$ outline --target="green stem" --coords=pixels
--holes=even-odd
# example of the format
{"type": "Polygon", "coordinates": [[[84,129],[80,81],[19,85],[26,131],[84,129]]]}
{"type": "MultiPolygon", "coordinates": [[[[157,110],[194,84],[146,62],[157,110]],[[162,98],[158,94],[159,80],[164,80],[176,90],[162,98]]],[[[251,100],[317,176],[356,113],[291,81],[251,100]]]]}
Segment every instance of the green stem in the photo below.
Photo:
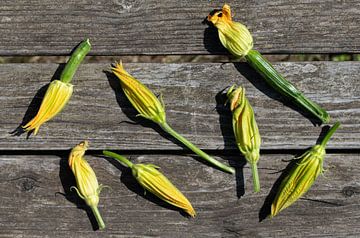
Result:
{"type": "Polygon", "coordinates": [[[124,164],[130,168],[132,168],[133,164],[132,162],[131,162],[127,159],[125,157],[113,152],[104,150],[103,153],[106,156],[113,158],[117,160],[123,164],[124,164]]]}
{"type": "Polygon", "coordinates": [[[325,148],[326,145],[329,140],[334,133],[339,127],[340,126],[340,122],[336,122],[329,130],[322,141],[320,145],[325,148]]]}
{"type": "Polygon", "coordinates": [[[90,50],[91,49],[91,45],[89,39],[85,39],[87,40],[82,41],[72,54],[70,58],[66,64],[65,67],[62,72],[60,77],[60,81],[67,83],[71,82],[72,79],[76,71],[80,64],[83,60],[86,55],[90,50]]]}
{"type": "Polygon", "coordinates": [[[235,172],[235,170],[233,168],[226,165],[216,160],[198,148],[182,136],[180,135],[175,131],[165,122],[166,123],[159,124],[165,131],[174,137],[199,156],[204,159],[211,164],[224,171],[229,173],[234,174],[235,172]]]}
{"type": "Polygon", "coordinates": [[[100,230],[102,230],[106,227],[104,222],[97,207],[96,206],[92,206],[90,207],[95,217],[98,224],[100,230]]]}
{"type": "Polygon", "coordinates": [[[273,67],[258,51],[254,50],[250,50],[245,57],[248,63],[261,75],[262,75],[266,82],[278,92],[292,101],[296,104],[301,107],[314,116],[319,119],[324,123],[328,123],[330,119],[329,114],[317,104],[304,96],[293,84],[288,81],[277,72],[273,67]]]}
{"type": "Polygon", "coordinates": [[[261,191],[260,190],[260,185],[258,171],[257,167],[257,163],[251,163],[251,167],[253,180],[254,191],[257,192],[261,191]]]}

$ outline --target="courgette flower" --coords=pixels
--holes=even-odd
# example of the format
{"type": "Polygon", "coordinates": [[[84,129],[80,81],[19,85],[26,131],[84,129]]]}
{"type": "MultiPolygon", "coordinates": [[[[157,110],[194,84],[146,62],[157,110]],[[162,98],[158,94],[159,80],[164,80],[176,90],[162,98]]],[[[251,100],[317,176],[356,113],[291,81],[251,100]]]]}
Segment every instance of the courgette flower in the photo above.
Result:
{"type": "Polygon", "coordinates": [[[220,169],[226,172],[231,173],[235,173],[234,169],[216,160],[198,148],[174,130],[167,124],[166,119],[165,108],[164,103],[159,101],[155,95],[143,84],[139,81],[130,75],[123,67],[121,62],[114,65],[116,66],[111,68],[112,71],[118,78],[125,94],[131,103],[140,114],[139,115],[156,123],[164,130],[171,135],[181,142],[195,153],[208,162],[220,169]]]}
{"type": "Polygon", "coordinates": [[[245,96],[245,89],[242,87],[235,88],[235,85],[228,90],[227,95],[228,99],[230,103],[230,110],[232,111],[233,115],[232,119],[233,129],[237,145],[239,149],[252,168],[252,172],[254,185],[254,191],[259,193],[260,189],[260,185],[258,173],[257,169],[257,165],[260,155],[260,149],[261,139],[260,135],[253,110],[248,100],[245,96]]]}
{"type": "Polygon", "coordinates": [[[253,49],[253,39],[248,29],[240,23],[232,21],[230,6],[225,4],[222,9],[210,13],[207,18],[218,30],[218,35],[223,46],[233,55],[238,58],[244,57],[249,64],[263,77],[266,82],[278,92],[289,99],[295,104],[301,107],[315,117],[325,123],[329,122],[330,118],[329,114],[322,108],[314,102],[304,96],[292,83],[288,81],[279,73],[275,69],[270,62],[260,54],[257,50],[253,49]]]}
{"type": "Polygon", "coordinates": [[[134,164],[128,160],[124,157],[115,153],[108,151],[103,151],[103,154],[117,160],[123,164],[127,166],[132,170],[132,174],[138,182],[145,190],[150,192],[162,200],[172,205],[182,209],[188,214],[192,217],[195,217],[196,213],[191,204],[188,200],[168,179],[158,170],[159,168],[158,166],[151,164],[134,164]]]}
{"type": "Polygon", "coordinates": [[[60,80],[55,80],[50,83],[36,116],[25,125],[22,127],[25,131],[29,132],[34,130],[34,136],[38,133],[40,126],[54,117],[63,109],[69,100],[73,92],[73,85],[69,83],[72,79],[79,65],[84,58],[86,54],[90,51],[91,46],[89,40],[87,39],[80,44],[76,49],[70,58],[60,76],[60,80]]]}
{"type": "Polygon", "coordinates": [[[288,174],[281,183],[279,189],[271,207],[271,217],[276,216],[279,212],[288,207],[308,191],[319,175],[323,173],[323,162],[326,152],[325,150],[326,144],[332,135],[337,129],[341,125],[338,121],[327,133],[322,142],[318,145],[313,146],[312,148],[307,151],[297,159],[297,163],[291,169],[288,174]]]}
{"type": "Polygon", "coordinates": [[[99,185],[95,173],[88,163],[84,158],[85,151],[88,149],[88,141],[83,141],[72,149],[68,161],[69,165],[75,177],[76,181],[76,187],[72,187],[91,209],[98,223],[99,229],[104,229],[105,225],[101,216],[98,209],[99,195],[104,185],[99,185]]]}
{"type": "Polygon", "coordinates": [[[157,123],[162,123],[166,122],[165,107],[162,101],[161,103],[156,96],[144,85],[129,74],[123,67],[122,62],[114,64],[116,66],[112,68],[112,72],[120,79],[120,83],[125,94],[131,103],[136,109],[140,113],[139,115],[143,117],[153,121],[157,123]]]}
{"type": "Polygon", "coordinates": [[[253,40],[252,36],[246,26],[240,23],[232,21],[231,10],[229,5],[225,4],[222,9],[213,14],[208,14],[208,21],[212,22],[216,28],[218,28],[219,37],[221,42],[225,48],[229,50],[232,54],[238,57],[242,57],[248,54],[248,53],[253,47],[253,40]]]}

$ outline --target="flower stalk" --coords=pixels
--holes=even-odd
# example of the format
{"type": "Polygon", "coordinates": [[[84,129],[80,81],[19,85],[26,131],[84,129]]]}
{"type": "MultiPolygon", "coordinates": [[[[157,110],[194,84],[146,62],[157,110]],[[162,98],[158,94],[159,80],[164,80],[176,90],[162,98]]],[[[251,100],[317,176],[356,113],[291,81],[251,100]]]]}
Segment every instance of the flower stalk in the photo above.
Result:
{"type": "Polygon", "coordinates": [[[320,144],[314,146],[298,158],[296,163],[290,170],[288,174],[281,183],[279,187],[278,191],[273,202],[271,206],[271,217],[276,216],[279,212],[293,204],[297,200],[309,190],[316,179],[319,175],[323,173],[323,161],[326,153],[325,149],[326,145],[330,138],[338,128],[341,124],[338,122],[336,122],[327,133],[324,138],[320,144]]]}
{"type": "Polygon", "coordinates": [[[110,151],[103,151],[104,155],[115,159],[132,170],[132,175],[137,181],[145,190],[150,192],[162,200],[174,206],[178,207],[182,209],[192,217],[195,217],[196,213],[191,204],[188,200],[168,179],[158,170],[159,168],[158,166],[151,164],[134,164],[127,159],[125,157],[110,151]]]}
{"type": "Polygon", "coordinates": [[[222,9],[213,13],[208,15],[208,21],[212,23],[218,30],[218,35],[223,46],[233,55],[240,58],[244,57],[251,66],[264,78],[268,85],[269,85],[282,95],[304,110],[306,111],[323,123],[328,123],[330,120],[330,116],[326,111],[314,102],[307,98],[291,83],[281,76],[265,58],[257,51],[253,49],[253,39],[248,29],[240,23],[232,21],[231,10],[229,5],[225,4],[222,9]]]}
{"type": "Polygon", "coordinates": [[[219,169],[228,173],[234,174],[235,170],[231,167],[224,164],[216,160],[198,148],[193,144],[174,130],[167,124],[166,119],[165,107],[163,101],[158,99],[146,86],[136,79],[129,74],[123,67],[121,62],[114,65],[116,66],[112,68],[112,72],[118,77],[123,90],[128,99],[135,108],[139,113],[139,115],[156,123],[164,130],[182,143],[188,148],[205,160],[219,169]]]}

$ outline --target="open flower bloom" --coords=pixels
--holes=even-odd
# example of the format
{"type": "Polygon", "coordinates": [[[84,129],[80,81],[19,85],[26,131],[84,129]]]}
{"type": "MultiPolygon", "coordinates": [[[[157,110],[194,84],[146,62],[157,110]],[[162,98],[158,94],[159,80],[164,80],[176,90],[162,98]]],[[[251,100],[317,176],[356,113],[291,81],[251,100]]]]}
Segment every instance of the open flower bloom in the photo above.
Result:
{"type": "Polygon", "coordinates": [[[261,139],[260,135],[253,110],[248,100],[245,96],[245,89],[242,87],[235,88],[235,85],[229,89],[227,93],[228,99],[230,103],[230,110],[232,111],[233,115],[232,119],[233,129],[237,145],[239,149],[244,156],[246,160],[250,163],[252,170],[254,186],[254,189],[257,193],[260,189],[260,186],[257,168],[257,163],[259,159],[260,155],[260,149],[261,139]]]}
{"type": "Polygon", "coordinates": [[[236,22],[232,21],[231,11],[229,5],[225,4],[221,10],[214,13],[208,15],[208,21],[212,22],[217,29],[218,27],[218,32],[220,40],[224,47],[228,50],[234,55],[238,57],[242,57],[246,55],[253,47],[253,40],[252,36],[247,28],[243,24],[236,22]]]}
{"type": "Polygon", "coordinates": [[[115,153],[108,151],[103,151],[104,155],[111,157],[117,160],[131,168],[133,175],[138,182],[145,190],[150,192],[155,195],[162,200],[174,206],[178,207],[182,209],[192,217],[195,217],[196,213],[191,204],[188,200],[168,179],[158,170],[159,168],[158,166],[151,164],[134,164],[128,160],[124,157],[115,153]]]}
{"type": "Polygon", "coordinates": [[[166,119],[165,110],[163,103],[159,101],[157,97],[144,85],[139,81],[130,75],[123,67],[121,60],[120,63],[115,63],[115,67],[112,67],[112,71],[119,79],[124,92],[127,97],[132,104],[140,114],[140,116],[161,124],[165,122],[166,119]]]}
{"type": "Polygon", "coordinates": [[[34,130],[34,134],[36,135],[41,125],[56,116],[65,106],[69,100],[73,92],[73,85],[69,83],[65,83],[58,80],[55,80],[50,83],[42,102],[39,110],[36,116],[23,127],[26,131],[30,132],[30,131],[34,130]]]}
{"type": "Polygon", "coordinates": [[[338,121],[328,132],[321,143],[321,144],[313,146],[310,150],[307,151],[297,159],[297,163],[291,169],[288,174],[284,179],[281,184],[274,200],[271,207],[271,217],[275,216],[282,210],[288,207],[308,191],[316,179],[323,171],[323,161],[326,153],[325,148],[327,142],[335,131],[341,125],[338,121]]]}
{"type": "Polygon", "coordinates": [[[88,147],[88,141],[84,141],[79,144],[73,148],[69,156],[68,162],[71,169],[75,177],[76,181],[76,187],[77,188],[73,187],[79,195],[93,211],[97,221],[100,229],[106,228],[105,225],[101,217],[97,207],[99,202],[99,195],[103,187],[103,186],[98,184],[97,178],[93,170],[84,158],[84,154],[88,147]]]}

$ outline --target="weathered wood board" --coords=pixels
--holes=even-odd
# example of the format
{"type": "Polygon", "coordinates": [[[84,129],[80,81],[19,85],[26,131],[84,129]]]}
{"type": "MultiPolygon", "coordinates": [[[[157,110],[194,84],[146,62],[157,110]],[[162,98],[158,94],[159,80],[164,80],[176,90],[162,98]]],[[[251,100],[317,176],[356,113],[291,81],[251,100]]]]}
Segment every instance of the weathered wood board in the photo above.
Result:
{"type": "MultiPolygon", "coordinates": [[[[128,1],[120,0],[91,0],[77,1],[73,0],[63,1],[52,0],[42,1],[22,1],[2,0],[0,7],[0,55],[60,55],[69,54],[75,45],[85,38],[90,38],[93,45],[92,55],[129,55],[150,54],[154,55],[173,54],[196,54],[225,53],[224,49],[220,47],[215,30],[202,23],[210,11],[222,7],[224,1],[178,1],[174,0],[156,1],[132,0],[128,1]]],[[[288,1],[279,0],[275,1],[226,1],[233,7],[234,19],[247,25],[254,37],[256,48],[263,52],[270,53],[312,53],[359,52],[360,46],[358,39],[360,32],[359,24],[360,18],[360,2],[355,0],[345,1],[335,1],[331,0],[319,1],[312,0],[288,1]]]]}
{"type": "Polygon", "coordinates": [[[93,232],[93,216],[88,216],[84,205],[74,192],[70,192],[70,187],[76,184],[67,164],[67,152],[59,156],[49,155],[16,156],[0,155],[0,237],[94,237],[99,235],[103,237],[279,237],[356,237],[360,232],[359,221],[360,203],[360,182],[358,176],[360,172],[360,156],[348,154],[327,154],[325,161],[325,177],[320,176],[311,189],[304,197],[272,219],[264,218],[268,205],[264,205],[264,201],[270,201],[270,191],[276,191],[275,181],[280,177],[281,171],[289,164],[285,161],[294,157],[290,154],[263,154],[259,163],[259,170],[262,188],[261,193],[255,194],[252,190],[252,182],[249,168],[240,158],[225,156],[237,169],[236,177],[211,168],[187,156],[161,155],[132,155],[131,160],[137,163],[156,163],[169,178],[189,198],[197,212],[197,217],[193,219],[186,218],[174,208],[163,203],[149,194],[144,196],[143,191],[131,177],[128,171],[110,159],[90,155],[85,156],[97,174],[100,183],[111,186],[111,190],[103,189],[99,208],[107,226],[106,230],[93,232]]]}
{"type": "MultiPolygon", "coordinates": [[[[73,81],[74,93],[68,105],[58,116],[41,127],[38,135],[26,139],[26,134],[16,136],[9,133],[16,129],[22,121],[29,121],[36,112],[45,91],[43,87],[53,78],[57,78],[60,66],[56,64],[0,64],[0,112],[0,150],[55,150],[68,149],[81,140],[88,139],[92,141],[92,149],[101,149],[108,148],[122,150],[181,150],[182,146],[177,144],[154,124],[139,117],[122,92],[119,82],[113,75],[103,72],[111,65],[103,64],[82,64],[73,81]]],[[[262,138],[262,149],[302,149],[313,145],[319,137],[322,127],[315,127],[312,120],[295,107],[288,103],[264,83],[262,79],[246,63],[228,64],[211,63],[207,64],[188,64],[124,64],[125,68],[137,78],[147,85],[157,94],[162,93],[166,106],[168,123],[181,134],[200,147],[209,150],[223,150],[236,149],[233,136],[230,111],[224,106],[225,98],[221,96],[221,91],[235,83],[246,88],[248,98],[254,109],[262,138]]],[[[332,118],[331,124],[338,120],[343,124],[328,145],[328,149],[359,149],[360,129],[360,82],[358,78],[360,71],[360,62],[306,62],[302,63],[276,63],[275,67],[282,73],[310,98],[328,110],[332,118]]]]}

